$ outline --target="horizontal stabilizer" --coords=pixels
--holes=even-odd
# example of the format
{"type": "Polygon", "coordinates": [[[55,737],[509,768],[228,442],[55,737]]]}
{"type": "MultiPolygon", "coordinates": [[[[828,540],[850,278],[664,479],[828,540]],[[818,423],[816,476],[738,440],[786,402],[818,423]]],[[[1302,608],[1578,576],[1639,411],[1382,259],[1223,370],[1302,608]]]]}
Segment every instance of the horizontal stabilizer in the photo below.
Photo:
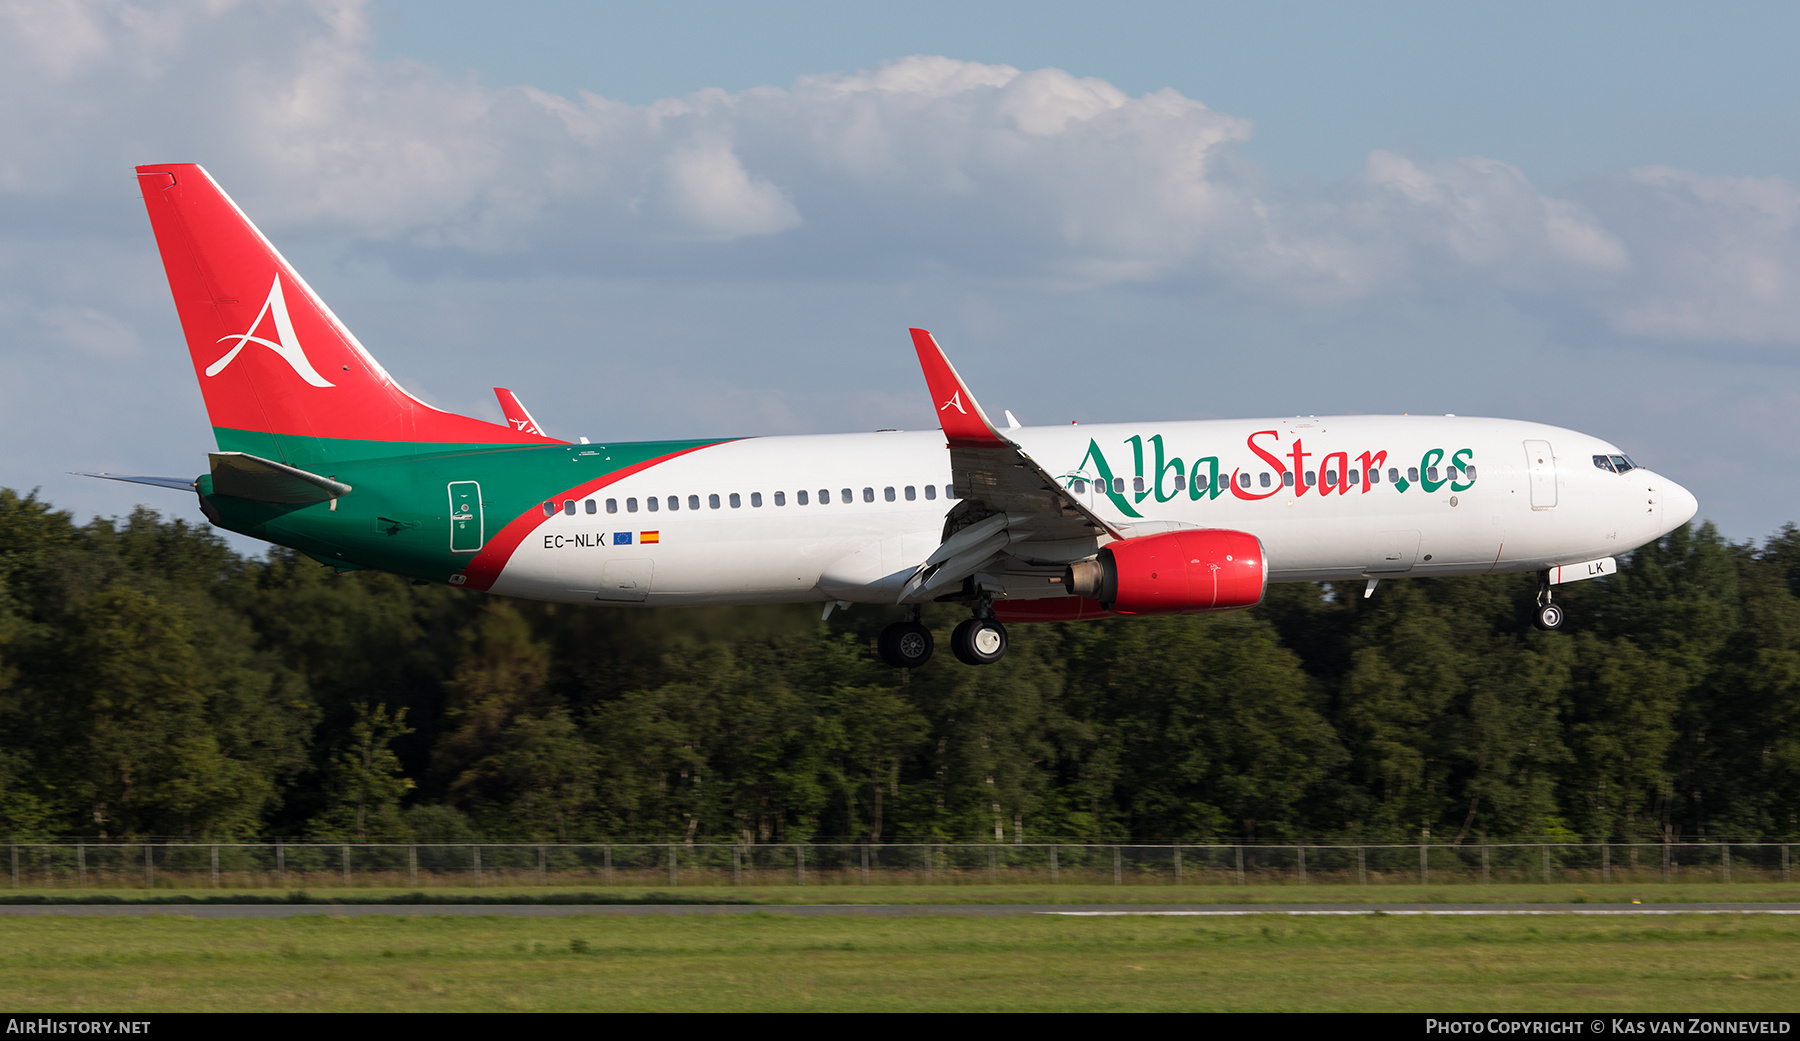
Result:
{"type": "Polygon", "coordinates": [[[353,489],[350,485],[284,464],[241,452],[209,453],[214,493],[269,503],[304,503],[325,501],[343,496],[353,489]]]}
{"type": "Polygon", "coordinates": [[[71,472],[75,475],[156,486],[191,492],[195,490],[195,479],[165,477],[117,475],[105,473],[71,472]]]}

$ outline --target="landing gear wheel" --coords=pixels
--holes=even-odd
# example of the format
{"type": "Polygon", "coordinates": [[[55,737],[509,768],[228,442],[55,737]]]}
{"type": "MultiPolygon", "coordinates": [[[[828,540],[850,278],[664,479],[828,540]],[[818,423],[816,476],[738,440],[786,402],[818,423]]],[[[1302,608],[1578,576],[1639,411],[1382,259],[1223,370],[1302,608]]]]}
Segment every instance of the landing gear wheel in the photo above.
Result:
{"type": "Polygon", "coordinates": [[[983,665],[995,663],[1004,656],[1007,648],[1007,638],[1005,629],[1001,624],[990,619],[972,618],[958,625],[951,637],[952,650],[958,659],[969,665],[983,665]]]}
{"type": "Polygon", "coordinates": [[[928,662],[934,651],[934,639],[930,630],[917,621],[905,621],[892,624],[883,629],[878,640],[879,655],[884,662],[896,668],[916,669],[928,662]]]}
{"type": "Polygon", "coordinates": [[[1564,612],[1562,608],[1552,602],[1539,605],[1534,612],[1533,623],[1538,630],[1553,631],[1560,627],[1564,619],[1564,612]]]}

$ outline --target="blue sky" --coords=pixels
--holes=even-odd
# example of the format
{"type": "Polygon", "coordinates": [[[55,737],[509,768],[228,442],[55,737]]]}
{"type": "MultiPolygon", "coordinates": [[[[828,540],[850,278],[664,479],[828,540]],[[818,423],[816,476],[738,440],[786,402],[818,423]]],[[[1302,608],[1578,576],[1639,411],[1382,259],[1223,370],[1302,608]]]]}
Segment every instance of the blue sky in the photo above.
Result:
{"type": "Polygon", "coordinates": [[[71,469],[187,475],[202,468],[210,437],[129,167],[142,161],[202,162],[398,378],[437,405],[497,417],[488,387],[512,386],[553,433],[607,438],[829,431],[931,423],[904,329],[933,327],[988,406],[1042,422],[1410,411],[1497,415],[1555,423],[1602,436],[1696,491],[1702,511],[1734,539],[1761,538],[1800,514],[1787,474],[1800,467],[1800,72],[1787,52],[1800,27],[1793,5],[1309,4],[484,4],[350,3],[0,5],[0,438],[0,480],[85,514],[121,514],[139,500],[197,517],[189,501],[64,476],[71,469]]]}
{"type": "Polygon", "coordinates": [[[711,86],[736,91],[823,72],[852,71],[908,54],[938,54],[1029,69],[1049,66],[1104,79],[1133,95],[1171,87],[1214,108],[1257,121],[1257,135],[1243,150],[1278,176],[1335,180],[1355,173],[1374,146],[1437,156],[1488,155],[1519,165],[1538,182],[1553,184],[1628,167],[1664,163],[1708,173],[1800,173],[1800,135],[1781,130],[1800,123],[1792,45],[1800,36],[1800,8],[1790,4],[1558,3],[1114,3],[811,3],[525,4],[380,0],[372,8],[378,54],[422,60],[454,75],[473,74],[493,85],[530,84],[570,96],[580,89],[639,104],[711,86]]]}

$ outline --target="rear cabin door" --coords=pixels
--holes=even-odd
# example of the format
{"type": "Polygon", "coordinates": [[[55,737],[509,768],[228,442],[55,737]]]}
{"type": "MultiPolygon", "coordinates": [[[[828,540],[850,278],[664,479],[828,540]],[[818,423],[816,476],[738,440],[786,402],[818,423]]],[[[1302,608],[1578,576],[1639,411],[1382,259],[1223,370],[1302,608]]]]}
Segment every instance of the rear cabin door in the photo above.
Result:
{"type": "Polygon", "coordinates": [[[1557,507],[1557,487],[1554,457],[1550,444],[1541,440],[1528,440],[1524,442],[1530,485],[1531,505],[1534,510],[1548,510],[1557,507]]]}
{"type": "Polygon", "coordinates": [[[451,482],[448,486],[450,513],[450,552],[471,554],[479,552],[485,541],[484,523],[479,484],[473,481],[451,482]]]}

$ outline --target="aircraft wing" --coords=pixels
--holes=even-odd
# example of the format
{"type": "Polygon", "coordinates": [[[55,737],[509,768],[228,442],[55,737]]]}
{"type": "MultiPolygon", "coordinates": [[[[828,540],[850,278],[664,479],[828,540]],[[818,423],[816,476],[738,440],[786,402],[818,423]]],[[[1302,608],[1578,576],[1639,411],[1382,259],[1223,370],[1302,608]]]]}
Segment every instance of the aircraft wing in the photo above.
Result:
{"type": "Polygon", "coordinates": [[[1074,498],[1059,482],[989,420],[930,332],[917,328],[910,330],[951,456],[953,482],[961,500],[946,519],[943,543],[906,585],[900,599],[923,599],[976,572],[1018,542],[1063,540],[1125,535],[1074,498]]]}

